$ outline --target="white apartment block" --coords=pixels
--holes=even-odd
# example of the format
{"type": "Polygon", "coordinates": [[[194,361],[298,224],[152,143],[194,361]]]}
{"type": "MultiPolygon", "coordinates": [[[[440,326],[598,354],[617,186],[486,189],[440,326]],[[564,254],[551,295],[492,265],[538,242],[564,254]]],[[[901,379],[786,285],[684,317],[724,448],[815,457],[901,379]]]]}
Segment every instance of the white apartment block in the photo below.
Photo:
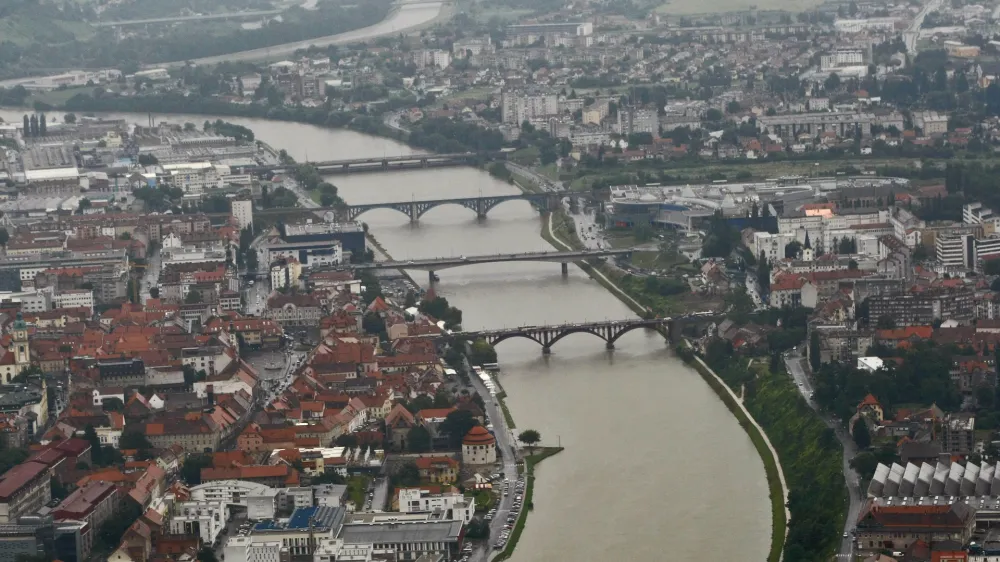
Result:
{"type": "Polygon", "coordinates": [[[229,505],[224,501],[186,501],[175,504],[170,517],[170,534],[193,535],[197,534],[205,544],[213,544],[225,528],[230,517],[229,505]]]}
{"type": "Polygon", "coordinates": [[[525,121],[534,118],[558,115],[559,110],[558,97],[556,93],[530,95],[525,93],[504,91],[501,95],[501,101],[502,119],[504,123],[520,124],[525,121]]]}
{"type": "Polygon", "coordinates": [[[451,53],[438,49],[422,49],[413,51],[411,55],[414,64],[419,68],[424,68],[432,66],[439,69],[447,68],[451,63],[451,53]]]}
{"type": "Polygon", "coordinates": [[[248,184],[252,182],[249,174],[233,175],[229,166],[207,162],[186,162],[184,163],[166,164],[162,166],[163,173],[162,179],[174,187],[180,188],[187,194],[197,195],[207,190],[222,187],[227,184],[248,184]]]}
{"type": "Polygon", "coordinates": [[[796,239],[795,234],[790,232],[773,234],[765,232],[754,232],[754,257],[759,260],[762,252],[769,262],[784,259],[784,250],[786,245],[796,239]]]}
{"type": "Polygon", "coordinates": [[[996,229],[997,226],[1000,226],[1000,216],[995,215],[991,209],[982,205],[984,204],[978,202],[963,205],[963,223],[968,224],[976,224],[989,225],[996,229]]]}
{"type": "Polygon", "coordinates": [[[945,267],[973,269],[975,265],[976,253],[976,242],[973,234],[961,234],[959,235],[938,235],[935,240],[936,260],[945,267]]]}
{"type": "Polygon", "coordinates": [[[235,218],[240,229],[252,227],[253,223],[253,200],[233,200],[231,203],[231,211],[234,218],[235,218]]]}
{"type": "Polygon", "coordinates": [[[405,488],[399,490],[398,503],[400,512],[405,513],[432,512],[438,509],[445,512],[452,510],[452,520],[460,520],[466,525],[471,521],[475,511],[475,502],[473,498],[466,498],[463,494],[456,492],[434,494],[419,488],[405,488]]]}
{"type": "Polygon", "coordinates": [[[639,133],[650,133],[655,137],[659,137],[659,117],[656,109],[631,109],[627,110],[619,111],[618,118],[618,124],[619,132],[624,135],[639,133]]]}
{"type": "Polygon", "coordinates": [[[94,293],[92,290],[80,289],[75,290],[67,290],[52,296],[53,308],[88,308],[92,313],[95,305],[94,298],[94,293]]]}
{"type": "Polygon", "coordinates": [[[223,559],[228,562],[281,562],[283,549],[286,559],[288,555],[288,548],[282,546],[281,541],[254,542],[248,535],[228,538],[224,548],[223,559]]]}
{"type": "Polygon", "coordinates": [[[21,311],[27,313],[37,313],[46,311],[51,309],[54,299],[51,288],[44,290],[35,290],[15,292],[0,292],[0,302],[19,303],[21,311]]]}
{"type": "Polygon", "coordinates": [[[864,64],[864,53],[859,49],[839,49],[821,57],[821,61],[820,65],[823,70],[846,66],[859,65],[864,64]]]}
{"type": "Polygon", "coordinates": [[[859,33],[863,31],[894,31],[899,18],[889,17],[875,17],[877,18],[859,19],[839,19],[835,21],[834,26],[837,31],[843,33],[859,33]]]}

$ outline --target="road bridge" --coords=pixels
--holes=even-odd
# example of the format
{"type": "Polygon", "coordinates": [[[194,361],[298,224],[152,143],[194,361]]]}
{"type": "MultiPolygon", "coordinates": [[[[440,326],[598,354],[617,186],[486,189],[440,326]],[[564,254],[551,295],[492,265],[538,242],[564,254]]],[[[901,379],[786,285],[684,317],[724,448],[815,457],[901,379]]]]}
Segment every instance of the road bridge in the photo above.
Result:
{"type": "Polygon", "coordinates": [[[571,195],[571,192],[548,192],[544,193],[522,193],[507,195],[472,197],[414,201],[403,201],[356,205],[350,205],[346,207],[346,218],[352,221],[366,212],[377,209],[392,209],[407,215],[412,222],[416,222],[427,212],[436,207],[444,205],[460,205],[475,212],[478,218],[485,218],[488,212],[500,204],[509,201],[527,201],[544,210],[552,210],[558,206],[561,197],[571,195]]]}
{"type": "MultiPolygon", "coordinates": [[[[367,172],[380,172],[439,167],[469,165],[484,159],[491,159],[503,157],[505,153],[496,151],[439,154],[416,154],[412,155],[325,161],[305,162],[314,166],[325,175],[367,172]]],[[[260,173],[271,171],[280,171],[287,168],[287,164],[275,164],[245,168],[246,171],[260,173]]]]}
{"type": "Polygon", "coordinates": [[[592,250],[574,251],[532,252],[505,254],[436,258],[402,261],[382,261],[358,264],[348,264],[341,266],[358,271],[393,269],[400,269],[428,271],[431,282],[436,281],[436,271],[462,266],[489,263],[514,262],[552,262],[561,263],[563,275],[568,273],[568,263],[585,259],[602,258],[614,256],[627,256],[632,254],[633,249],[611,249],[607,250],[592,250]]]}
{"type": "Polygon", "coordinates": [[[615,342],[626,333],[639,329],[654,329],[669,328],[673,320],[669,318],[655,318],[653,319],[633,319],[536,326],[526,326],[508,329],[457,332],[450,335],[454,338],[471,341],[482,339],[494,346],[505,340],[515,338],[524,338],[534,341],[542,346],[543,353],[550,353],[552,345],[571,334],[578,333],[586,333],[594,335],[605,341],[607,349],[614,349],[615,342]]]}

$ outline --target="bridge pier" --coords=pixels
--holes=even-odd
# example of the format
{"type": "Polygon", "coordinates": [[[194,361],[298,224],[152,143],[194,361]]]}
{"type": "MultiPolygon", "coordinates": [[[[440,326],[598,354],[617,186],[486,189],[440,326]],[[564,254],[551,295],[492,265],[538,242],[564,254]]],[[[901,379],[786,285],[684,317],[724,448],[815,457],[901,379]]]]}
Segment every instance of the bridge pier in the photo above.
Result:
{"type": "Polygon", "coordinates": [[[438,277],[437,276],[433,270],[428,271],[429,277],[429,282],[432,286],[435,283],[438,277]]]}
{"type": "Polygon", "coordinates": [[[427,168],[428,166],[428,160],[427,158],[423,158],[420,160],[420,164],[422,168],[427,168]]]}
{"type": "Polygon", "coordinates": [[[412,224],[418,221],[418,211],[417,206],[415,202],[411,202],[409,206],[409,217],[412,224]]]}
{"type": "Polygon", "coordinates": [[[562,261],[561,266],[561,272],[564,277],[568,276],[568,263],[562,261]]]}
{"type": "Polygon", "coordinates": [[[346,163],[342,165],[342,168],[345,173],[349,172],[350,166],[350,164],[346,163]]]}
{"type": "Polygon", "coordinates": [[[614,350],[615,348],[615,347],[614,343],[609,341],[609,342],[606,343],[606,349],[609,350],[614,350]]]}
{"type": "Polygon", "coordinates": [[[551,354],[551,347],[549,346],[544,346],[543,345],[542,350],[543,355],[547,355],[551,354]]]}

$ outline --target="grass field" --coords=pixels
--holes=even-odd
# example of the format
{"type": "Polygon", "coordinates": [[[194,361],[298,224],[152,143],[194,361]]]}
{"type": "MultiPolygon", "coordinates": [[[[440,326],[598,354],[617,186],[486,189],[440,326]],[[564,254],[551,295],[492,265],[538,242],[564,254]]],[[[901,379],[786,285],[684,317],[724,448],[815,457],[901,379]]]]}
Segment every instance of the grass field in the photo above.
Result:
{"type": "Polygon", "coordinates": [[[488,22],[493,19],[498,19],[508,21],[517,20],[533,13],[533,10],[523,9],[505,9],[501,7],[496,7],[491,4],[483,3],[478,5],[474,11],[470,11],[470,15],[478,21],[484,23],[488,22]]]}
{"type": "Polygon", "coordinates": [[[35,101],[49,104],[55,106],[62,106],[68,100],[78,93],[82,93],[89,94],[93,92],[93,87],[82,86],[82,87],[62,89],[43,92],[34,92],[26,101],[27,106],[33,105],[35,101]]]}
{"type": "Polygon", "coordinates": [[[43,20],[19,16],[12,16],[0,19],[0,38],[18,45],[23,46],[38,42],[49,42],[53,43],[66,42],[72,40],[87,41],[96,35],[96,29],[84,22],[75,22],[63,20],[43,20]]]}

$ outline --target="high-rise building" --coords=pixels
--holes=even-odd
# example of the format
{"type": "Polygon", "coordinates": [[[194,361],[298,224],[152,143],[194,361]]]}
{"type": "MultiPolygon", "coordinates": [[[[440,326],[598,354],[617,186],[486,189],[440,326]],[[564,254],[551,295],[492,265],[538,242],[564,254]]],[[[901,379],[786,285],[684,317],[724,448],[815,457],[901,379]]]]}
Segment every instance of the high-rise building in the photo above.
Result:
{"type": "Polygon", "coordinates": [[[553,93],[534,94],[512,91],[506,91],[501,94],[502,121],[506,123],[520,124],[527,120],[535,118],[553,116],[559,114],[558,95],[553,93]]]}
{"type": "Polygon", "coordinates": [[[253,202],[250,200],[233,200],[231,203],[231,210],[232,214],[236,219],[240,229],[252,227],[253,221],[253,202]]]}

